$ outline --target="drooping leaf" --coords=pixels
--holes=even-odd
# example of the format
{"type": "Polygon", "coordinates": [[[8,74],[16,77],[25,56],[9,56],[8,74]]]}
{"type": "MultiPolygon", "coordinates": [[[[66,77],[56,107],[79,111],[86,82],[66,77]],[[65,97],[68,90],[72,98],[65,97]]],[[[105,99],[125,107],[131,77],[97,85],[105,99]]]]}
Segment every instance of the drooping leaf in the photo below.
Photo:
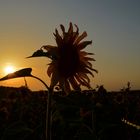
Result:
{"type": "Polygon", "coordinates": [[[56,60],[57,59],[59,54],[58,51],[58,47],[50,45],[46,45],[42,46],[42,49],[45,49],[47,52],[46,57],[51,58],[49,59],[56,60]]]}
{"type": "Polygon", "coordinates": [[[39,57],[45,57],[43,56],[48,57],[48,52],[45,52],[41,49],[40,49],[36,51],[30,56],[25,58],[39,57]]]}
{"type": "Polygon", "coordinates": [[[7,80],[11,79],[16,78],[22,77],[31,76],[31,74],[32,68],[25,68],[20,70],[19,70],[15,72],[9,74],[0,79],[0,81],[7,80]]]}

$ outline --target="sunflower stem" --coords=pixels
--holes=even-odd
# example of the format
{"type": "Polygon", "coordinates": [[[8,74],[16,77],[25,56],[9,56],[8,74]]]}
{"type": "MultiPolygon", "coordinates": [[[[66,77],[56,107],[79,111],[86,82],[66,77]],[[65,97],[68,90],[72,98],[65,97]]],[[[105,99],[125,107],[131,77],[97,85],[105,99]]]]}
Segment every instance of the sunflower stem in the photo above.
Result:
{"type": "Polygon", "coordinates": [[[51,140],[51,105],[53,90],[53,88],[49,88],[45,82],[41,79],[35,76],[32,75],[30,76],[38,80],[42,83],[44,84],[48,91],[47,101],[46,99],[47,103],[47,107],[46,116],[46,121],[45,128],[46,126],[45,135],[45,139],[47,140],[51,140]]]}
{"type": "Polygon", "coordinates": [[[34,76],[35,75],[30,75],[30,77],[32,77],[38,80],[42,83],[44,84],[48,91],[49,91],[50,88],[48,86],[43,80],[38,77],[34,76]]]}
{"type": "Polygon", "coordinates": [[[53,88],[50,88],[48,91],[47,105],[47,110],[46,117],[47,115],[46,122],[46,140],[51,140],[51,104],[52,100],[53,88]]]}

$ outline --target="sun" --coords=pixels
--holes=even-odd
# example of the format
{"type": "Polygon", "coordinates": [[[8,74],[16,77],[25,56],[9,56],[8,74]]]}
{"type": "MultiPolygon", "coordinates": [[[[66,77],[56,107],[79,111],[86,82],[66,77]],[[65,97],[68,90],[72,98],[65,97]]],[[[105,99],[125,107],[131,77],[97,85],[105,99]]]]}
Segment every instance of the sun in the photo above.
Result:
{"type": "Polygon", "coordinates": [[[15,67],[12,65],[7,65],[4,69],[4,73],[7,74],[9,74],[15,72],[15,67]]]}

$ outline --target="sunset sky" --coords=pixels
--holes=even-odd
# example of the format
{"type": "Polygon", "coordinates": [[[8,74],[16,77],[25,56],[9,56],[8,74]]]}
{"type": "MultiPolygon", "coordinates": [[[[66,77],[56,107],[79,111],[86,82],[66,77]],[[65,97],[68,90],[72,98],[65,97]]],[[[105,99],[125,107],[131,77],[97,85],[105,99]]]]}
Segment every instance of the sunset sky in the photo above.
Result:
{"type": "MultiPolygon", "coordinates": [[[[33,67],[33,74],[43,79],[48,85],[50,79],[48,78],[46,73],[47,65],[50,61],[46,58],[39,58],[25,59],[25,57],[32,55],[32,53],[41,47],[41,46],[46,44],[55,45],[55,42],[53,34],[55,27],[59,29],[59,25],[62,24],[68,28],[69,22],[71,22],[78,25],[80,32],[87,31],[88,36],[86,40],[92,40],[93,42],[92,46],[88,46],[86,50],[90,52],[95,53],[94,58],[97,60],[93,63],[93,67],[99,71],[99,73],[94,75],[96,76],[91,79],[91,84],[94,89],[98,85],[104,85],[107,90],[119,90],[125,86],[129,80],[132,85],[132,89],[140,89],[140,0],[0,0],[0,53],[1,51],[0,60],[0,77],[3,77],[5,74],[4,70],[7,65],[13,65],[17,70],[21,68],[29,67],[33,67]]],[[[26,78],[27,82],[30,89],[35,90],[40,90],[44,88],[44,86],[34,79],[26,78]]],[[[1,82],[0,85],[11,86],[20,86],[24,85],[24,78],[6,81],[1,82]]]]}

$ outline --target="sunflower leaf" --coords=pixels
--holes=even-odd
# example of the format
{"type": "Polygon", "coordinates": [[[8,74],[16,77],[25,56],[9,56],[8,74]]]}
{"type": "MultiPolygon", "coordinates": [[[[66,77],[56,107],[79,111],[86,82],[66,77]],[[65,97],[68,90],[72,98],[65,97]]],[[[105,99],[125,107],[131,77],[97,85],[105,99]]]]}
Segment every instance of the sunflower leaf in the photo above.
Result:
{"type": "Polygon", "coordinates": [[[0,81],[9,80],[10,79],[17,78],[21,77],[32,76],[31,74],[32,68],[26,68],[19,70],[13,73],[11,73],[7,75],[0,79],[0,81]]]}
{"type": "Polygon", "coordinates": [[[25,58],[39,57],[48,57],[49,56],[48,52],[45,52],[41,49],[40,49],[36,51],[30,56],[25,58]]]}

